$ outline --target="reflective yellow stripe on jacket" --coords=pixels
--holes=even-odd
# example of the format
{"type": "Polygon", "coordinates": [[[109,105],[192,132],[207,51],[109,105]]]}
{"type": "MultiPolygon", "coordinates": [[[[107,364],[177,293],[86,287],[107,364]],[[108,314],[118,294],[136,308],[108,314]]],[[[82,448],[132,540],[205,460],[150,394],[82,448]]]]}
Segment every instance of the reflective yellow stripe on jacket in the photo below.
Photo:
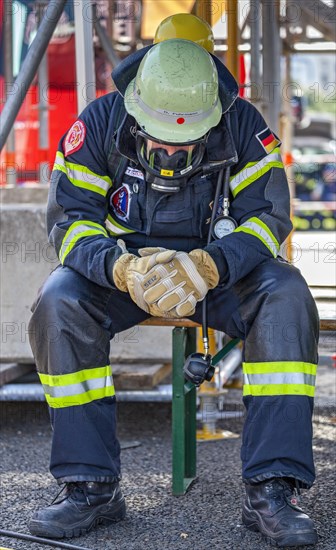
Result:
{"type": "Polygon", "coordinates": [[[275,258],[279,252],[280,246],[277,240],[267,225],[257,217],[252,217],[245,222],[233,231],[238,232],[244,232],[249,234],[259,239],[268,249],[275,258]]]}
{"type": "Polygon", "coordinates": [[[230,185],[231,191],[234,197],[240,192],[259,178],[273,168],[283,168],[280,152],[280,148],[275,148],[273,151],[258,162],[250,162],[237,174],[230,178],[230,185]]]}
{"type": "Polygon", "coordinates": [[[77,243],[79,239],[90,236],[102,234],[103,236],[108,237],[106,229],[99,224],[89,221],[85,220],[81,220],[73,223],[69,228],[66,233],[62,242],[61,248],[59,254],[59,258],[61,263],[63,264],[66,257],[71,251],[77,243]]]}
{"type": "Polygon", "coordinates": [[[115,390],[113,382],[111,364],[107,366],[89,369],[85,369],[74,373],[59,375],[48,375],[39,373],[40,380],[43,386],[47,402],[51,408],[58,408],[82,405],[96,400],[115,395],[115,390]]]}
{"type": "Polygon", "coordinates": [[[117,236],[122,234],[133,233],[136,231],[128,228],[124,227],[119,223],[109,214],[108,214],[107,218],[105,221],[106,228],[108,229],[109,233],[113,236],[117,236]]]}
{"type": "Polygon", "coordinates": [[[64,156],[61,152],[57,152],[53,170],[58,170],[64,173],[73,185],[95,192],[105,197],[112,184],[112,180],[107,176],[98,175],[85,166],[77,164],[71,163],[65,160],[64,156]]]}
{"type": "Polygon", "coordinates": [[[286,395],[304,395],[313,397],[315,392],[315,384],[317,365],[303,362],[260,362],[258,363],[243,363],[244,383],[244,387],[243,394],[257,396],[286,395]]]}

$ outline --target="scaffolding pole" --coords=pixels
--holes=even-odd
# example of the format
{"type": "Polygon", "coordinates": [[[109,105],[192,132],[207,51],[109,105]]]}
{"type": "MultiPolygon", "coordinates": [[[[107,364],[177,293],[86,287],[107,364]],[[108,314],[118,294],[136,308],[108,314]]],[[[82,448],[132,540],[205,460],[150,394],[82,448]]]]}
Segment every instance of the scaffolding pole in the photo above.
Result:
{"type": "MultiPolygon", "coordinates": [[[[295,183],[292,152],[293,142],[293,126],[292,109],[289,96],[283,99],[284,103],[283,129],[281,137],[283,144],[284,153],[282,155],[286,172],[290,192],[291,218],[293,218],[293,202],[295,198],[295,183]]],[[[292,243],[293,233],[290,233],[282,247],[282,253],[290,263],[293,259],[293,250],[292,243]]],[[[292,82],[291,75],[291,56],[289,50],[286,54],[286,90],[290,88],[292,82]]]]}
{"type": "MultiPolygon", "coordinates": [[[[45,53],[40,63],[38,71],[38,83],[39,103],[38,107],[39,111],[39,182],[43,184],[49,184],[50,170],[48,159],[49,143],[49,115],[48,92],[48,86],[49,82],[48,77],[48,58],[47,53],[45,53]]],[[[40,26],[43,12],[46,7],[47,3],[45,0],[38,0],[38,20],[40,26]]]]}
{"type": "Polygon", "coordinates": [[[257,107],[260,102],[261,98],[261,61],[262,59],[260,46],[261,40],[261,4],[260,0],[254,0],[253,4],[250,8],[251,49],[251,66],[250,70],[251,80],[251,100],[257,107]]]}
{"type": "Polygon", "coordinates": [[[81,0],[83,1],[74,3],[75,25],[76,64],[77,88],[77,107],[78,113],[81,113],[88,104],[96,98],[96,87],[94,63],[93,36],[93,17],[92,4],[91,0],[81,0]]]}
{"type": "Polygon", "coordinates": [[[278,0],[263,0],[262,18],[263,32],[263,80],[262,84],[263,100],[263,113],[269,126],[274,132],[279,133],[280,116],[281,106],[281,86],[280,73],[281,51],[281,44],[279,22],[279,4],[278,0]]]}
{"type": "Polygon", "coordinates": [[[43,56],[65,6],[67,0],[50,0],[40,26],[37,32],[36,36],[29,49],[20,71],[16,79],[10,96],[6,102],[0,118],[0,151],[1,151],[13,126],[16,117],[23,102],[43,56]]]}
{"type": "Polygon", "coordinates": [[[193,8],[192,11],[193,14],[201,18],[207,22],[211,27],[212,25],[212,0],[196,0],[193,8]]]}
{"type": "Polygon", "coordinates": [[[227,41],[228,49],[226,59],[227,59],[226,64],[227,67],[238,82],[239,80],[239,74],[238,51],[238,0],[226,0],[227,26],[227,41]]]}
{"type": "MultiPolygon", "coordinates": [[[[5,9],[4,16],[4,42],[5,46],[4,61],[6,96],[7,101],[12,92],[13,80],[13,14],[12,12],[13,4],[12,0],[5,0],[4,9],[5,9]]],[[[6,146],[6,185],[15,186],[17,182],[17,174],[15,162],[15,140],[14,127],[12,127],[8,135],[6,146]]]]}
{"type": "Polygon", "coordinates": [[[109,62],[113,68],[117,66],[120,62],[120,58],[119,57],[114,50],[112,42],[107,33],[105,29],[101,24],[98,17],[97,8],[96,4],[93,4],[93,17],[94,27],[98,37],[101,45],[107,57],[109,62]]]}

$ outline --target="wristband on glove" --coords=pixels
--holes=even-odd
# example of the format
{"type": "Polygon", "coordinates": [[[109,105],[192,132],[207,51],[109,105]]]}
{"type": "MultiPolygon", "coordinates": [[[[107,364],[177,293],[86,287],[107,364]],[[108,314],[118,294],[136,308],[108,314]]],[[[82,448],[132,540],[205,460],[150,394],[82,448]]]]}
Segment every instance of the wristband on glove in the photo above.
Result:
{"type": "Polygon", "coordinates": [[[117,245],[121,248],[122,252],[121,256],[114,262],[112,272],[112,276],[114,284],[118,290],[124,292],[128,292],[126,278],[126,271],[132,259],[136,258],[136,256],[128,252],[127,251],[125,243],[122,239],[117,239],[117,245]]]}
{"type": "Polygon", "coordinates": [[[219,275],[216,263],[208,252],[202,249],[194,249],[189,253],[189,257],[191,258],[195,265],[198,271],[207,284],[209,289],[213,289],[218,285],[219,281],[219,275]]]}

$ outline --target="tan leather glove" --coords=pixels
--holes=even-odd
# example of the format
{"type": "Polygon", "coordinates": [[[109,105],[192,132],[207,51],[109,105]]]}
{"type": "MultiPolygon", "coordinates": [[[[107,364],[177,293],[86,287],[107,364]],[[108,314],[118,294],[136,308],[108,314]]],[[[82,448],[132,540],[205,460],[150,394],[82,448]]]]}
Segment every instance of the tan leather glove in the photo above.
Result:
{"type": "MultiPolygon", "coordinates": [[[[197,248],[188,254],[184,252],[168,251],[159,253],[149,256],[152,260],[153,267],[145,273],[138,273],[136,262],[131,262],[128,270],[129,278],[133,280],[135,294],[140,295],[148,306],[148,310],[152,315],[159,316],[180,317],[192,315],[195,311],[196,304],[204,299],[209,289],[215,288],[219,281],[219,275],[215,262],[207,252],[197,248]]],[[[148,249],[139,249],[140,255],[147,254],[148,249]]]]}
{"type": "MultiPolygon", "coordinates": [[[[144,289],[139,282],[157,263],[168,261],[174,256],[175,251],[171,251],[158,247],[140,249],[139,253],[143,252],[143,257],[138,257],[132,254],[125,252],[118,259],[114,264],[113,269],[113,278],[115,286],[120,290],[124,292],[129,292],[132,299],[140,308],[154,316],[161,316],[163,312],[158,312],[156,306],[150,307],[143,298],[144,289]]],[[[126,252],[125,245],[120,239],[116,242],[126,252]]]]}

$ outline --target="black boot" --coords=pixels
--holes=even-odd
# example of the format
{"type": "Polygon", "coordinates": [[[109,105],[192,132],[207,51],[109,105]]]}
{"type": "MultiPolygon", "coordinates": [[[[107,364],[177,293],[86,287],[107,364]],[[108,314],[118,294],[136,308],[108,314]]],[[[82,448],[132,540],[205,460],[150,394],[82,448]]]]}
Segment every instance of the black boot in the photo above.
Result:
{"type": "Polygon", "coordinates": [[[242,520],[245,526],[251,530],[258,531],[265,535],[268,541],[280,547],[285,547],[312,545],[317,542],[317,533],[312,520],[298,507],[298,498],[299,494],[295,486],[295,480],[290,480],[290,478],[274,478],[254,485],[246,485],[246,497],[243,506],[242,520]]]}
{"type": "Polygon", "coordinates": [[[86,533],[99,524],[104,524],[104,525],[124,519],[126,511],[126,505],[118,483],[72,482],[66,484],[54,501],[48,506],[36,512],[29,524],[30,533],[36,536],[51,538],[67,538],[76,537],[86,533]]]}

